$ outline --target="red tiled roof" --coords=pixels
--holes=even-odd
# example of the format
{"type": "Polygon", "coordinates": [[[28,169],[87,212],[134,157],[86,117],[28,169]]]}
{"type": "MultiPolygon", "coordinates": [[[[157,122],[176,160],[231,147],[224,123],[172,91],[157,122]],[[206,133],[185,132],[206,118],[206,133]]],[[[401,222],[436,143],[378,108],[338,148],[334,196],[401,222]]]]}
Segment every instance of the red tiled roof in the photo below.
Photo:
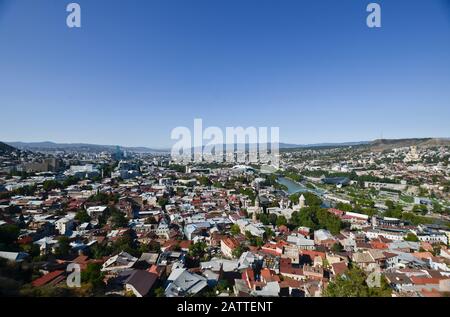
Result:
{"type": "Polygon", "coordinates": [[[439,284],[440,279],[438,278],[431,278],[425,277],[413,276],[410,278],[413,283],[414,284],[418,285],[433,284],[439,284]]]}
{"type": "Polygon", "coordinates": [[[303,270],[300,268],[294,268],[291,263],[291,260],[288,258],[280,259],[280,273],[292,274],[293,275],[303,275],[303,270]]]}
{"type": "Polygon", "coordinates": [[[315,257],[319,256],[323,259],[327,258],[326,257],[326,254],[323,252],[316,251],[312,250],[300,250],[300,254],[305,256],[309,256],[311,259],[312,261],[315,257]]]}
{"type": "Polygon", "coordinates": [[[424,297],[443,297],[443,294],[437,290],[435,289],[430,290],[424,289],[422,289],[421,292],[424,297]]]}
{"type": "Polygon", "coordinates": [[[33,281],[32,284],[34,287],[38,287],[43,286],[49,283],[57,278],[63,274],[65,272],[62,270],[58,270],[49,273],[33,281]]]}
{"type": "Polygon", "coordinates": [[[224,242],[225,246],[226,244],[230,249],[234,249],[238,247],[239,246],[239,242],[236,239],[228,237],[224,239],[221,240],[224,242]]]}
{"type": "Polygon", "coordinates": [[[388,249],[388,245],[386,243],[378,241],[371,241],[370,244],[371,245],[373,249],[388,249]]]}
{"type": "Polygon", "coordinates": [[[334,273],[335,275],[339,275],[345,272],[348,268],[345,262],[337,262],[339,263],[334,263],[331,265],[334,273]]]}
{"type": "Polygon", "coordinates": [[[284,280],[280,282],[279,283],[280,288],[285,288],[289,287],[294,288],[299,288],[301,287],[303,283],[300,281],[288,278],[284,278],[284,280]]]}
{"type": "Polygon", "coordinates": [[[328,211],[333,214],[337,216],[342,216],[346,213],[344,211],[337,209],[333,208],[329,208],[328,211]]]}

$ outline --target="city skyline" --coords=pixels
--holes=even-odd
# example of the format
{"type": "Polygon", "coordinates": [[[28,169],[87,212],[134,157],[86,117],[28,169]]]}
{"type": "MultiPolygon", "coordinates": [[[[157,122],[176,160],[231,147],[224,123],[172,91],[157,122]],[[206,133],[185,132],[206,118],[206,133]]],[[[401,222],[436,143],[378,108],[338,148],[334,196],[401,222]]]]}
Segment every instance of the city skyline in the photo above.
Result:
{"type": "Polygon", "coordinates": [[[449,137],[450,106],[449,44],[450,28],[447,1],[428,1],[425,7],[421,1],[381,1],[383,23],[381,29],[370,29],[365,25],[367,1],[285,1],[282,5],[272,6],[273,1],[135,1],[123,6],[117,1],[80,1],[83,25],[81,29],[69,29],[65,24],[65,2],[55,6],[52,1],[42,1],[30,11],[25,2],[2,1],[0,7],[0,102],[5,119],[0,140],[5,141],[112,144],[166,148],[171,146],[170,131],[177,126],[191,127],[194,118],[203,118],[207,126],[280,126],[280,142],[300,144],[351,142],[384,138],[449,137]]]}

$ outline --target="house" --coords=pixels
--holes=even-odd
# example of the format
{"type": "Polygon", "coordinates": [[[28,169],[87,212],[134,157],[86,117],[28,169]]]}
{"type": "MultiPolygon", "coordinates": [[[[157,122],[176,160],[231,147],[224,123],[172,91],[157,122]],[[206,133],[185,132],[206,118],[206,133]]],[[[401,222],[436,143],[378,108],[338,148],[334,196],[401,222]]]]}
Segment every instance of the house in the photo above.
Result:
{"type": "Polygon", "coordinates": [[[296,280],[304,280],[305,278],[303,271],[301,268],[292,265],[291,259],[287,258],[281,258],[280,261],[280,268],[279,270],[281,275],[284,277],[290,278],[296,280]]]}
{"type": "Polygon", "coordinates": [[[235,239],[231,237],[228,237],[221,240],[221,251],[225,257],[233,258],[233,251],[240,245],[238,241],[235,239]]]}
{"type": "Polygon", "coordinates": [[[312,279],[321,280],[324,276],[324,271],[322,267],[318,266],[311,266],[307,264],[304,264],[303,267],[303,275],[308,279],[312,279]]]}
{"type": "Polygon", "coordinates": [[[175,250],[180,250],[186,252],[188,252],[190,247],[192,243],[192,241],[188,240],[167,240],[161,247],[161,249],[163,252],[172,250],[177,251],[175,250]]]}
{"type": "Polygon", "coordinates": [[[387,281],[391,287],[395,290],[399,292],[403,292],[407,289],[412,287],[412,282],[410,278],[405,274],[393,272],[389,272],[384,274],[384,276],[387,281]]]}
{"type": "Polygon", "coordinates": [[[252,267],[257,260],[257,256],[254,253],[247,251],[243,253],[242,253],[238,261],[238,269],[244,269],[250,267],[252,267]]]}
{"type": "Polygon", "coordinates": [[[205,221],[203,222],[191,223],[185,226],[184,230],[184,234],[185,234],[188,240],[192,240],[195,236],[201,236],[206,235],[206,232],[210,229],[211,225],[210,222],[205,221]]]}
{"type": "Polygon", "coordinates": [[[258,297],[278,297],[280,292],[280,286],[278,281],[271,281],[261,286],[260,289],[252,290],[251,295],[258,297]]]}
{"type": "Polygon", "coordinates": [[[142,270],[134,270],[125,282],[125,286],[126,290],[131,291],[137,297],[143,297],[149,294],[150,291],[155,284],[158,279],[158,275],[157,274],[142,270]]]}
{"type": "Polygon", "coordinates": [[[314,233],[314,242],[317,244],[324,240],[334,240],[334,239],[333,235],[327,230],[321,229],[320,230],[316,230],[314,233]]]}
{"type": "Polygon", "coordinates": [[[64,280],[65,280],[65,271],[61,270],[57,270],[52,272],[51,272],[44,275],[32,281],[32,285],[35,287],[39,287],[50,284],[54,285],[64,280]]]}
{"type": "Polygon", "coordinates": [[[279,282],[280,291],[279,295],[282,296],[303,297],[304,297],[303,285],[303,281],[293,280],[295,279],[284,278],[283,281],[279,282]]]}
{"type": "Polygon", "coordinates": [[[62,217],[64,218],[59,219],[54,223],[55,225],[55,229],[62,235],[64,235],[69,234],[73,227],[73,223],[74,223],[73,219],[71,219],[67,217],[62,217]]]}
{"type": "Polygon", "coordinates": [[[220,272],[215,272],[211,270],[207,269],[202,272],[202,275],[207,278],[207,283],[209,287],[213,287],[217,285],[219,281],[220,277],[220,272]]]}
{"type": "Polygon", "coordinates": [[[214,272],[221,272],[219,271],[227,272],[231,272],[237,270],[239,266],[239,264],[238,260],[232,260],[224,259],[214,258],[209,261],[200,263],[200,268],[203,270],[210,270],[214,272]]]}
{"type": "Polygon", "coordinates": [[[207,286],[207,278],[196,274],[191,273],[185,269],[181,268],[175,268],[171,273],[167,280],[167,286],[165,292],[166,297],[181,297],[185,296],[194,295],[198,293],[202,290],[207,286]]]}
{"type": "Polygon", "coordinates": [[[270,270],[267,268],[263,268],[260,273],[260,280],[265,283],[276,282],[280,282],[280,279],[278,275],[276,275],[274,271],[270,270]]]}
{"type": "Polygon", "coordinates": [[[438,257],[433,256],[428,259],[429,260],[429,264],[432,269],[446,272],[450,272],[450,259],[439,257],[438,257]]]}
{"type": "Polygon", "coordinates": [[[103,260],[99,259],[89,259],[89,257],[84,255],[80,255],[71,262],[80,265],[81,272],[87,268],[88,264],[103,264],[103,260]]]}
{"type": "Polygon", "coordinates": [[[234,285],[233,289],[235,296],[240,297],[249,297],[252,291],[248,286],[247,283],[247,281],[243,279],[235,279],[234,281],[234,285]]]}
{"type": "Polygon", "coordinates": [[[152,265],[156,264],[159,256],[159,253],[145,253],[144,251],[138,261],[138,262],[143,263],[144,263],[147,265],[152,265]]]}
{"type": "Polygon", "coordinates": [[[322,281],[313,281],[306,283],[304,287],[305,293],[305,297],[321,297],[322,293],[322,281]]]}
{"type": "Polygon", "coordinates": [[[0,258],[6,259],[6,260],[14,262],[21,262],[25,260],[29,255],[28,253],[22,252],[14,252],[0,251],[0,258]]]}
{"type": "Polygon", "coordinates": [[[88,207],[87,210],[86,210],[89,216],[94,219],[97,219],[105,213],[108,208],[107,206],[91,206],[93,207],[88,207]]]}
{"type": "Polygon", "coordinates": [[[429,277],[415,276],[411,276],[413,277],[410,277],[414,289],[418,291],[425,290],[432,291],[430,290],[436,289],[434,290],[439,290],[441,278],[429,277]]]}
{"type": "Polygon", "coordinates": [[[292,234],[288,236],[286,241],[289,243],[296,245],[299,249],[310,250],[314,250],[315,248],[315,244],[314,240],[308,239],[303,236],[304,235],[298,234],[292,234]]]}
{"type": "Polygon", "coordinates": [[[438,254],[442,257],[447,258],[445,259],[450,259],[450,249],[442,248],[440,250],[440,254],[438,254]]]}
{"type": "Polygon", "coordinates": [[[370,270],[374,265],[376,261],[374,259],[368,252],[360,252],[356,253],[353,253],[352,257],[352,261],[358,266],[363,269],[365,269],[370,270]]]}
{"type": "Polygon", "coordinates": [[[262,246],[262,251],[270,254],[280,256],[283,254],[284,248],[284,247],[288,245],[288,243],[287,243],[282,240],[275,242],[271,241],[262,246]]]}
{"type": "Polygon", "coordinates": [[[104,263],[101,270],[104,272],[111,272],[115,273],[132,268],[136,262],[137,262],[138,258],[132,256],[126,252],[122,252],[110,258],[104,263]]]}
{"type": "Polygon", "coordinates": [[[340,275],[344,274],[347,270],[348,269],[347,264],[346,262],[339,262],[331,264],[331,270],[332,274],[336,277],[339,275],[340,275]]]}

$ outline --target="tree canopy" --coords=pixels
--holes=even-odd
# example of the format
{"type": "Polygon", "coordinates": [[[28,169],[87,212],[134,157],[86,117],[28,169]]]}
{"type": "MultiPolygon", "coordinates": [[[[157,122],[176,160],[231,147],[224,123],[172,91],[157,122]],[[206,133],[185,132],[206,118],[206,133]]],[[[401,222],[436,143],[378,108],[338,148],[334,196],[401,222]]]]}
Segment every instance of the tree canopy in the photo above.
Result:
{"type": "Polygon", "coordinates": [[[316,206],[312,207],[307,207],[295,212],[292,214],[291,223],[297,226],[302,226],[311,228],[312,230],[325,229],[329,230],[333,234],[338,234],[343,227],[343,224],[340,219],[336,216],[328,212],[328,210],[324,209],[323,209],[316,206]]]}
{"type": "Polygon", "coordinates": [[[391,293],[391,289],[385,279],[381,277],[379,287],[369,287],[366,282],[367,276],[365,272],[358,268],[355,267],[348,270],[343,274],[337,276],[335,280],[330,283],[324,292],[324,296],[329,297],[390,297],[391,293]]]}

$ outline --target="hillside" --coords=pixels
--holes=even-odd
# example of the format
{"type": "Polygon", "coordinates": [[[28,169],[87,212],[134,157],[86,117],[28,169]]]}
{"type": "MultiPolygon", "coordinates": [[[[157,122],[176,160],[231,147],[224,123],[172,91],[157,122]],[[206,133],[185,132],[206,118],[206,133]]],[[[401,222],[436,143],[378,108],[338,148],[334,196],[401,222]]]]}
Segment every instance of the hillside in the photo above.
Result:
{"type": "MultiPolygon", "coordinates": [[[[105,151],[108,152],[112,152],[116,151],[117,146],[113,145],[99,145],[95,144],[75,143],[65,143],[43,142],[34,142],[30,143],[24,142],[9,142],[8,144],[22,150],[25,150],[37,152],[54,152],[58,151],[77,152],[88,152],[97,153],[105,151]]],[[[164,150],[154,149],[143,147],[126,147],[120,146],[121,150],[137,153],[158,153],[165,152],[164,150]]]]}
{"type": "Polygon", "coordinates": [[[9,154],[13,152],[17,152],[19,150],[9,145],[2,142],[0,142],[0,155],[2,155],[9,154]]]}
{"type": "Polygon", "coordinates": [[[398,148],[414,146],[421,147],[450,146],[450,139],[438,138],[414,138],[410,139],[379,139],[372,142],[368,145],[372,151],[380,151],[389,150],[394,148],[398,148]]]}

